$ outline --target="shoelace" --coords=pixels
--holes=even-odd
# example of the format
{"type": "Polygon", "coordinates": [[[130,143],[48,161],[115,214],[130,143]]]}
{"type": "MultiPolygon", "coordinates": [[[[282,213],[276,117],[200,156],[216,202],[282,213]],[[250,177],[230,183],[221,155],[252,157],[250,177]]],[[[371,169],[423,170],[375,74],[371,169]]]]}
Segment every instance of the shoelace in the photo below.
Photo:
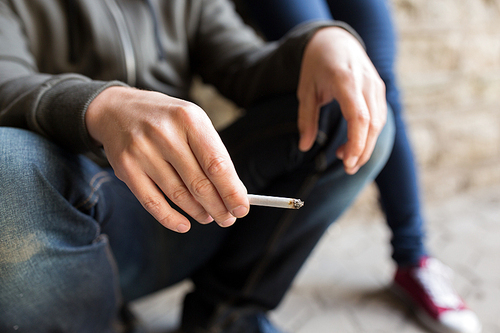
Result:
{"type": "Polygon", "coordinates": [[[421,284],[433,301],[438,307],[456,309],[461,305],[462,301],[452,287],[451,279],[452,275],[451,269],[436,260],[429,258],[426,263],[426,266],[418,268],[414,272],[415,277],[421,284]]]}

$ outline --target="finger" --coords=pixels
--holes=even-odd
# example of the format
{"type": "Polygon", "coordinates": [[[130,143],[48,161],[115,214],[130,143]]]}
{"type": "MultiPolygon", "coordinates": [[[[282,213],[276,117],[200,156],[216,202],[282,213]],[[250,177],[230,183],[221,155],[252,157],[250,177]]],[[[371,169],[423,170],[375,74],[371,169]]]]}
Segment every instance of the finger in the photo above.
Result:
{"type": "Polygon", "coordinates": [[[387,106],[385,96],[385,87],[381,80],[378,82],[374,82],[369,91],[365,93],[368,108],[370,115],[370,119],[365,149],[358,161],[357,166],[360,167],[366,163],[370,158],[374,150],[378,137],[384,126],[387,118],[387,106]]]}
{"type": "Polygon", "coordinates": [[[154,167],[147,173],[153,181],[170,200],[186,213],[200,223],[205,224],[212,222],[213,218],[209,214],[197,200],[193,196],[187,188],[175,169],[167,162],[163,160],[160,160],[153,164],[154,167]]]}
{"type": "Polygon", "coordinates": [[[189,220],[170,206],[166,200],[163,193],[158,188],[154,182],[145,174],[141,172],[134,172],[133,176],[123,180],[128,186],[132,192],[137,198],[142,205],[156,220],[168,229],[181,233],[188,232],[191,226],[189,220]]]}
{"type": "Polygon", "coordinates": [[[202,200],[208,204],[217,206],[209,208],[214,210],[213,216],[211,211],[207,209],[212,216],[218,221],[222,222],[224,227],[235,222],[232,217],[243,217],[249,212],[249,206],[246,189],[239,178],[229,155],[219,136],[215,130],[200,132],[194,130],[188,134],[188,141],[191,148],[197,161],[197,165],[203,175],[199,179],[195,180],[194,188],[202,200]],[[214,203],[208,203],[215,200],[218,201],[214,203]]]}
{"type": "Polygon", "coordinates": [[[310,150],[316,139],[318,131],[318,125],[320,112],[320,108],[316,100],[314,91],[310,90],[299,94],[298,119],[298,126],[300,138],[299,141],[299,149],[304,152],[310,150]]]}
{"type": "Polygon", "coordinates": [[[215,186],[209,178],[205,174],[196,158],[192,154],[177,157],[171,160],[172,165],[174,166],[182,180],[191,194],[215,220],[220,225],[224,227],[232,225],[236,219],[230,212],[225,205],[215,186]]]}
{"type": "Polygon", "coordinates": [[[359,158],[357,163],[355,166],[359,168],[360,167],[364,165],[370,158],[374,150],[377,141],[378,135],[379,134],[374,132],[376,131],[370,130],[367,136],[367,139],[365,149],[359,158]]]}
{"type": "Polygon", "coordinates": [[[365,100],[358,95],[345,99],[339,99],[339,103],[343,114],[347,122],[347,141],[342,150],[344,165],[347,173],[352,174],[356,172],[358,168],[358,161],[365,149],[369,130],[370,116],[365,100]]]}

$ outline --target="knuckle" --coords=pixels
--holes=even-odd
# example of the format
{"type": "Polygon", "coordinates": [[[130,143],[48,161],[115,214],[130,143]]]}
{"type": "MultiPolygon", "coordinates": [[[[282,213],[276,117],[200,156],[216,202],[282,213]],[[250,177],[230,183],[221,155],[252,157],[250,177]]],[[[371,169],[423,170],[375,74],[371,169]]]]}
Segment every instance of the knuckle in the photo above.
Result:
{"type": "Polygon", "coordinates": [[[158,197],[148,197],[143,200],[142,204],[145,209],[152,215],[158,219],[162,211],[162,199],[158,197]]]}
{"type": "Polygon", "coordinates": [[[177,107],[175,114],[184,124],[192,124],[198,121],[199,116],[201,112],[205,113],[202,109],[195,104],[193,103],[187,102],[177,107]]]}
{"type": "Polygon", "coordinates": [[[175,115],[180,118],[186,120],[190,119],[192,115],[191,114],[191,108],[188,104],[180,106],[176,109],[175,115]]]}
{"type": "Polygon", "coordinates": [[[360,141],[355,141],[357,142],[353,142],[350,147],[356,154],[357,155],[358,155],[364,150],[365,146],[365,144],[364,143],[360,141]]]}
{"type": "Polygon", "coordinates": [[[198,197],[203,197],[213,193],[213,185],[209,179],[207,178],[201,178],[203,179],[198,179],[194,180],[191,184],[191,188],[194,195],[198,197]]]}
{"type": "Polygon", "coordinates": [[[377,75],[377,76],[373,81],[372,79],[372,84],[375,92],[379,94],[380,94],[381,98],[384,98],[385,100],[386,92],[386,86],[384,81],[377,75]]]}
{"type": "Polygon", "coordinates": [[[190,194],[186,187],[182,186],[180,186],[173,191],[170,197],[172,201],[177,203],[179,202],[183,202],[190,198],[191,195],[190,194]]]}
{"type": "Polygon", "coordinates": [[[347,63],[343,63],[341,64],[337,64],[337,65],[333,67],[329,67],[326,69],[332,72],[337,76],[341,78],[351,78],[353,75],[353,71],[351,66],[347,63]]]}
{"type": "Polygon", "coordinates": [[[214,213],[212,216],[217,223],[223,222],[231,218],[233,216],[227,211],[222,211],[221,209],[221,211],[214,213]]]}
{"type": "Polygon", "coordinates": [[[200,211],[200,212],[190,215],[197,221],[201,224],[209,224],[212,222],[211,220],[209,221],[206,220],[207,214],[205,211],[200,211]]]}
{"type": "Polygon", "coordinates": [[[332,71],[331,75],[336,78],[338,82],[342,82],[343,85],[347,85],[351,87],[355,85],[355,79],[354,74],[351,68],[347,66],[339,66],[332,71]]]}
{"type": "Polygon", "coordinates": [[[121,181],[128,185],[129,181],[129,177],[127,173],[120,169],[114,169],[114,173],[117,178],[121,181]]]}
{"type": "Polygon", "coordinates": [[[198,212],[200,213],[190,214],[189,214],[194,220],[199,222],[197,223],[204,224],[208,224],[212,223],[212,221],[208,221],[204,218],[206,218],[206,213],[202,212],[198,212]]]}
{"type": "Polygon", "coordinates": [[[376,132],[380,132],[384,126],[385,122],[383,119],[373,119],[370,121],[370,125],[371,129],[375,131],[376,132]]]}
{"type": "Polygon", "coordinates": [[[218,156],[213,158],[208,162],[206,171],[209,177],[218,175],[226,173],[230,168],[230,163],[228,159],[222,156],[218,156]]]}
{"type": "Polygon", "coordinates": [[[133,170],[135,169],[136,165],[135,161],[130,156],[126,154],[122,154],[117,158],[116,163],[113,163],[113,170],[117,178],[126,183],[130,179],[130,175],[133,174],[133,170]]]}
{"type": "Polygon", "coordinates": [[[236,190],[234,190],[228,193],[223,195],[222,199],[225,201],[230,202],[236,200],[240,197],[239,192],[236,190]]]}
{"type": "Polygon", "coordinates": [[[364,76],[363,80],[365,83],[368,90],[376,93],[380,93],[380,95],[385,97],[385,84],[376,70],[373,67],[373,70],[368,70],[364,72],[363,76],[364,76]]]}
{"type": "Polygon", "coordinates": [[[157,221],[165,227],[170,229],[173,230],[175,217],[174,214],[170,213],[165,213],[161,218],[157,218],[157,221]]]}
{"type": "Polygon", "coordinates": [[[369,113],[364,110],[360,110],[355,114],[355,118],[357,122],[364,125],[368,125],[370,123],[371,119],[369,113]]]}
{"type": "Polygon", "coordinates": [[[123,182],[127,183],[127,179],[128,179],[127,175],[127,171],[126,173],[123,168],[120,168],[114,167],[113,170],[114,173],[117,178],[123,182]]]}
{"type": "Polygon", "coordinates": [[[377,75],[376,80],[375,78],[375,82],[379,89],[383,90],[385,96],[385,93],[386,87],[385,83],[380,76],[377,75]]]}

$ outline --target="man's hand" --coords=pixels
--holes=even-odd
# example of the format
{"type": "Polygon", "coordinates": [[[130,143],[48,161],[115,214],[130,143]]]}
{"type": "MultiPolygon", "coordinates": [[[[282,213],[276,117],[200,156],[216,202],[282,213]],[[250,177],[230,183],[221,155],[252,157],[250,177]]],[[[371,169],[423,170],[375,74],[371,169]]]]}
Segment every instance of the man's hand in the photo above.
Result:
{"type": "Polygon", "coordinates": [[[331,27],[318,30],[306,46],[303,57],[297,94],[299,99],[298,124],[300,135],[299,148],[303,151],[310,150],[317,136],[320,107],[334,100],[338,101],[343,115],[348,125],[348,141],[337,150],[337,157],[343,160],[346,173],[355,174],[369,159],[375,146],[377,138],[386,122],[387,108],[384,84],[360,43],[349,33],[344,29],[336,27],[331,27]]]}
{"type": "Polygon", "coordinates": [[[238,177],[228,153],[219,136],[205,112],[194,104],[159,93],[123,87],[109,87],[97,96],[89,106],[85,120],[90,136],[99,144],[103,146],[109,161],[117,176],[125,182],[144,207],[165,227],[178,232],[187,232],[190,227],[189,221],[169,205],[164,195],[200,223],[209,223],[214,220],[223,227],[234,224],[236,217],[244,217],[250,209],[244,186],[238,177]]]}

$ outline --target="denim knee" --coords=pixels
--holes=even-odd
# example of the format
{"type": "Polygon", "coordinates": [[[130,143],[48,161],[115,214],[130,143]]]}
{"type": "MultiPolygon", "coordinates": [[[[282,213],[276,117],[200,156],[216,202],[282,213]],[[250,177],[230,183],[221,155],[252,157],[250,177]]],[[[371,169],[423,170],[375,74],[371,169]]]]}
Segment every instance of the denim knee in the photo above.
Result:
{"type": "MultiPolygon", "coordinates": [[[[0,332],[27,331],[48,332],[57,331],[70,331],[91,332],[104,331],[112,325],[110,318],[114,318],[119,298],[117,276],[107,238],[100,234],[99,227],[95,220],[70,204],[68,198],[86,195],[70,193],[69,169],[75,169],[79,156],[70,154],[34,133],[18,129],[0,127],[0,309],[0,332]]],[[[82,171],[71,170],[74,174],[82,171]]]]}
{"type": "Polygon", "coordinates": [[[57,180],[60,175],[55,167],[58,162],[59,156],[64,155],[64,151],[52,143],[35,133],[17,128],[0,127],[0,186],[3,194],[7,194],[6,199],[12,198],[8,201],[17,203],[27,208],[31,205],[26,205],[28,199],[25,194],[42,189],[37,185],[43,180],[52,183],[54,187],[58,187],[57,180]]]}
{"type": "Polygon", "coordinates": [[[393,147],[395,134],[395,126],[394,117],[392,109],[388,106],[387,122],[379,136],[370,160],[366,163],[365,168],[372,168],[377,170],[377,174],[385,165],[391,153],[393,147]]]}
{"type": "Polygon", "coordinates": [[[67,152],[53,143],[35,133],[20,129],[0,127],[0,196],[2,204],[0,208],[0,220],[4,224],[10,224],[15,221],[16,227],[43,228],[45,222],[56,221],[58,216],[72,213],[73,207],[82,206],[81,211],[86,207],[82,203],[89,200],[88,196],[93,190],[88,184],[88,180],[96,170],[88,170],[88,166],[81,157],[67,152]]]}
{"type": "Polygon", "coordinates": [[[2,201],[0,208],[2,212],[1,218],[9,220],[26,220],[27,216],[23,218],[18,214],[35,214],[48,209],[47,205],[57,207],[57,211],[53,210],[53,214],[60,213],[67,209],[75,208],[84,213],[89,213],[97,201],[96,189],[92,184],[92,178],[101,177],[101,183],[110,178],[108,174],[104,172],[96,165],[85,157],[71,153],[33,132],[14,128],[0,127],[0,185],[2,201]]]}

